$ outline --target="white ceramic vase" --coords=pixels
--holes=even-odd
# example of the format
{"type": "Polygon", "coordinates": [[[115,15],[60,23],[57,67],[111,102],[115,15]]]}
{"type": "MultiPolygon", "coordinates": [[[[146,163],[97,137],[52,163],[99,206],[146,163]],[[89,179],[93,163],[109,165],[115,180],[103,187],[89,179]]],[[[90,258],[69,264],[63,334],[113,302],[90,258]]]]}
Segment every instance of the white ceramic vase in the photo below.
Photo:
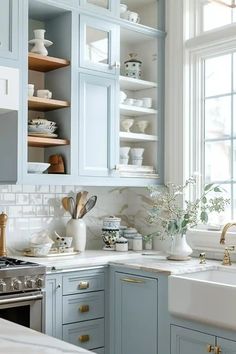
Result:
{"type": "Polygon", "coordinates": [[[186,240],[186,235],[179,234],[174,236],[173,235],[173,240],[172,240],[170,249],[166,252],[170,255],[167,258],[170,260],[174,260],[181,261],[188,260],[193,251],[191,247],[188,244],[186,240]]]}
{"type": "Polygon", "coordinates": [[[81,252],[85,251],[86,243],[86,225],[83,219],[70,219],[67,224],[66,227],[66,235],[67,237],[71,237],[73,238],[72,247],[73,245],[75,251],[79,251],[81,252]]]}

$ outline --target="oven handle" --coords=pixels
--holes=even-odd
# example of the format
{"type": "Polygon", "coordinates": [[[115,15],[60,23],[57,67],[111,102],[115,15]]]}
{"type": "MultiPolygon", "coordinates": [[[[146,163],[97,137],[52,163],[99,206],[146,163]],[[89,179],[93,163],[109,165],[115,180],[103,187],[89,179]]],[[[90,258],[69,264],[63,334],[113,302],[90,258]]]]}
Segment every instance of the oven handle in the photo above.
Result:
{"type": "Polygon", "coordinates": [[[43,299],[43,295],[41,294],[37,294],[39,295],[24,296],[17,298],[4,299],[0,299],[0,305],[16,303],[24,302],[26,301],[41,300],[43,299]]]}

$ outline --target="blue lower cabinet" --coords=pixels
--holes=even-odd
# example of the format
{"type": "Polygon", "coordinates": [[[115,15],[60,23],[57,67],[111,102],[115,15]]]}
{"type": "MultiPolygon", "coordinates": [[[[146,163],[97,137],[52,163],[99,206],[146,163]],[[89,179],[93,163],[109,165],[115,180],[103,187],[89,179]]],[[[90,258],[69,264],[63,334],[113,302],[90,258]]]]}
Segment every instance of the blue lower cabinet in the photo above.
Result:
{"type": "Polygon", "coordinates": [[[214,351],[215,345],[215,336],[184,328],[176,326],[171,326],[171,354],[203,354],[207,352],[208,346],[212,346],[212,352],[214,351]]]}
{"type": "Polygon", "coordinates": [[[65,325],[63,325],[63,340],[74,345],[76,345],[86,349],[91,350],[95,348],[100,348],[104,347],[104,319],[99,319],[77,323],[65,325]]]}
{"type": "Polygon", "coordinates": [[[220,354],[236,354],[236,342],[231,340],[228,340],[223,338],[217,337],[217,348],[222,351],[221,352],[219,351],[220,354]]]}
{"type": "Polygon", "coordinates": [[[114,309],[114,335],[113,354],[142,354],[146,353],[151,354],[157,354],[158,350],[157,336],[158,330],[158,306],[158,281],[155,279],[124,273],[115,272],[114,309]]]}
{"type": "Polygon", "coordinates": [[[62,277],[59,273],[54,275],[47,275],[46,280],[46,293],[45,316],[45,332],[46,334],[57,338],[62,339],[62,282],[62,277]]]}

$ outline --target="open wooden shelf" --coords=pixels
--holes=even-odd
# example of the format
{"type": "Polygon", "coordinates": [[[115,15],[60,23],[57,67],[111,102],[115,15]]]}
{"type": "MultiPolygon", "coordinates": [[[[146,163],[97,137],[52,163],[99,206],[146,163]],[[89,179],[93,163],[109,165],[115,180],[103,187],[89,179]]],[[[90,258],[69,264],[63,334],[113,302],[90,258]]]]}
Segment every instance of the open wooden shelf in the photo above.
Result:
{"type": "Polygon", "coordinates": [[[65,67],[70,65],[70,61],[63,59],[47,56],[43,56],[39,54],[32,53],[28,53],[28,60],[29,70],[32,70],[42,72],[47,72],[55,70],[60,68],[65,67]]]}
{"type": "Polygon", "coordinates": [[[69,145],[70,143],[70,141],[66,139],[47,138],[39,137],[28,136],[28,146],[33,147],[53,147],[58,146],[69,145]]]}
{"type": "Polygon", "coordinates": [[[58,109],[65,108],[69,107],[70,106],[69,102],[65,101],[51,99],[47,99],[36,97],[32,97],[28,98],[28,109],[31,110],[38,111],[42,111],[44,112],[58,109]]]}

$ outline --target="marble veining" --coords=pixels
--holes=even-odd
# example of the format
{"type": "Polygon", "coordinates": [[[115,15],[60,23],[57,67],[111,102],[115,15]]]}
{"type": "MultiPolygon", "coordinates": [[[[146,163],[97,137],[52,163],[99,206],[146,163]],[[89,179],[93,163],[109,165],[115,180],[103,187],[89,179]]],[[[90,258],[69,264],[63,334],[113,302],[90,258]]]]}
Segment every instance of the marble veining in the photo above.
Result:
{"type": "Polygon", "coordinates": [[[30,329],[2,319],[0,319],[0,343],[1,353],[18,354],[23,354],[27,353],[34,354],[80,354],[93,353],[83,349],[59,340],[55,338],[47,336],[39,332],[30,329]]]}
{"type": "MultiPolygon", "coordinates": [[[[205,270],[206,269],[211,269],[220,265],[220,261],[213,261],[207,260],[207,263],[203,265],[199,264],[199,258],[193,258],[188,261],[170,261],[166,259],[166,255],[164,253],[152,251],[134,252],[131,251],[126,253],[111,251],[93,250],[89,250],[78,255],[59,258],[31,258],[32,261],[42,264],[46,267],[49,274],[54,266],[55,271],[69,271],[72,269],[76,269],[100,266],[106,266],[110,264],[152,272],[166,273],[167,275],[172,274],[181,274],[189,272],[205,270]]],[[[29,257],[18,257],[25,260],[29,260],[29,257]]]]}

